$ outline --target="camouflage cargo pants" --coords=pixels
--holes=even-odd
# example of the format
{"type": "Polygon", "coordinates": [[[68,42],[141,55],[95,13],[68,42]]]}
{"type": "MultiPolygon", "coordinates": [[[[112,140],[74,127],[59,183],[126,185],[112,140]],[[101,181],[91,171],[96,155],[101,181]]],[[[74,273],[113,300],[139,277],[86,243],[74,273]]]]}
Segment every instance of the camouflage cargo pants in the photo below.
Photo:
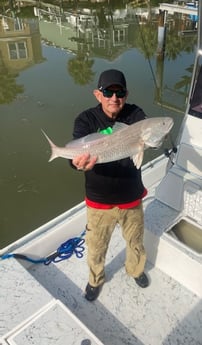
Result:
{"type": "Polygon", "coordinates": [[[98,286],[104,283],[105,279],[104,267],[105,263],[105,259],[110,239],[117,222],[122,227],[122,235],[126,242],[126,254],[125,267],[127,274],[133,277],[138,277],[144,270],[146,260],[146,256],[143,244],[144,223],[142,203],[138,206],[130,209],[120,209],[117,207],[110,209],[98,209],[87,207],[87,214],[86,241],[88,248],[88,254],[87,259],[90,272],[89,275],[89,282],[91,286],[98,286]]]}

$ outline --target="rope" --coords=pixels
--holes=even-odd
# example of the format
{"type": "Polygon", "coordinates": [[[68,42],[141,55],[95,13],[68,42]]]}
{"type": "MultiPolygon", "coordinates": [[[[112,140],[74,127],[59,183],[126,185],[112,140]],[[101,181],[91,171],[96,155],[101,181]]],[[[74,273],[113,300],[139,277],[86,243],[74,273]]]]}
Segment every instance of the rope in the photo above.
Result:
{"type": "Polygon", "coordinates": [[[47,257],[44,262],[45,265],[49,265],[52,262],[56,263],[66,259],[69,259],[74,253],[78,259],[83,257],[83,253],[85,249],[83,245],[85,241],[85,240],[80,237],[76,237],[76,238],[71,239],[61,244],[61,246],[56,250],[58,251],[54,253],[47,257]]]}
{"type": "Polygon", "coordinates": [[[74,254],[75,254],[77,258],[82,258],[83,256],[85,239],[81,237],[85,236],[85,231],[83,231],[79,238],[78,237],[72,238],[63,243],[58,247],[57,251],[51,254],[45,258],[35,259],[33,259],[25,255],[17,253],[7,253],[0,257],[1,260],[10,259],[8,258],[13,258],[25,260],[35,264],[45,263],[43,264],[48,265],[52,262],[57,263],[63,260],[68,259],[74,254]]]}

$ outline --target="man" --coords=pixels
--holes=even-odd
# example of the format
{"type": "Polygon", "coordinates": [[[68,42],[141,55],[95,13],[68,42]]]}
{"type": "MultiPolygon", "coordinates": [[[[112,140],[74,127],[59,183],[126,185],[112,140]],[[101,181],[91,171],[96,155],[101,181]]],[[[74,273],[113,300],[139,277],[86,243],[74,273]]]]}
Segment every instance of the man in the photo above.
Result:
{"type": "MultiPolygon", "coordinates": [[[[96,164],[97,157],[92,157],[88,154],[83,154],[78,156],[73,159],[72,163],[77,169],[85,171],[85,179],[87,214],[86,239],[88,250],[89,281],[86,287],[85,296],[87,300],[92,301],[98,297],[101,285],[104,283],[105,279],[104,267],[106,254],[111,236],[116,224],[119,223],[122,228],[122,233],[126,243],[126,257],[125,266],[127,274],[133,277],[138,285],[143,288],[148,286],[149,282],[144,270],[146,260],[146,256],[143,244],[143,234],[144,230],[143,219],[143,212],[141,199],[145,196],[147,192],[143,185],[141,175],[141,169],[137,169],[130,158],[102,164],[96,164]]],[[[112,133],[115,122],[122,122],[130,125],[135,122],[145,119],[146,116],[142,110],[134,104],[127,104],[126,101],[128,94],[125,77],[121,71],[111,69],[101,73],[98,83],[98,89],[94,90],[94,94],[99,104],[95,107],[87,110],[83,112],[76,118],[74,126],[73,137],[77,139],[94,132],[99,132],[108,134],[112,133]]]]}

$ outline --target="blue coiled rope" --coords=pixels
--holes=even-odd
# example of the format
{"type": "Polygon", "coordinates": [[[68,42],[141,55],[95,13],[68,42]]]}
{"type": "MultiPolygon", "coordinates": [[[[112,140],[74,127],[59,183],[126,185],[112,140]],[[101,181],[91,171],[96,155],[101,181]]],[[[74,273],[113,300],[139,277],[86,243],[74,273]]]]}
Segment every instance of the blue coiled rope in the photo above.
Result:
{"type": "Polygon", "coordinates": [[[25,260],[35,264],[44,263],[45,265],[49,265],[52,262],[56,263],[66,259],[69,259],[74,253],[78,259],[83,257],[83,253],[85,249],[84,247],[85,239],[81,237],[85,236],[85,231],[83,231],[83,233],[78,237],[72,238],[61,244],[57,251],[45,258],[35,259],[33,259],[25,255],[16,253],[8,253],[1,256],[1,260],[3,260],[14,257],[13,258],[25,260]]]}

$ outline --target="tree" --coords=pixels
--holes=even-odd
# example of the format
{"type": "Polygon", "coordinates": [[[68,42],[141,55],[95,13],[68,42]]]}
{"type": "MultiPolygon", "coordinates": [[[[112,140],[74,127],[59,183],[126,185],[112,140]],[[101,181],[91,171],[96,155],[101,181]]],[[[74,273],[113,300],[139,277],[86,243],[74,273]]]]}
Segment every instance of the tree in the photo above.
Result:
{"type": "Polygon", "coordinates": [[[92,59],[89,60],[87,55],[79,54],[78,56],[73,58],[68,61],[68,71],[71,76],[74,80],[76,84],[85,85],[89,84],[93,79],[94,73],[91,69],[94,63],[94,60],[92,59]]]}
{"type": "Polygon", "coordinates": [[[24,89],[22,85],[17,85],[15,79],[18,75],[19,74],[9,73],[5,67],[1,67],[0,76],[0,104],[10,103],[16,98],[17,94],[23,93],[24,91],[24,89]]]}

